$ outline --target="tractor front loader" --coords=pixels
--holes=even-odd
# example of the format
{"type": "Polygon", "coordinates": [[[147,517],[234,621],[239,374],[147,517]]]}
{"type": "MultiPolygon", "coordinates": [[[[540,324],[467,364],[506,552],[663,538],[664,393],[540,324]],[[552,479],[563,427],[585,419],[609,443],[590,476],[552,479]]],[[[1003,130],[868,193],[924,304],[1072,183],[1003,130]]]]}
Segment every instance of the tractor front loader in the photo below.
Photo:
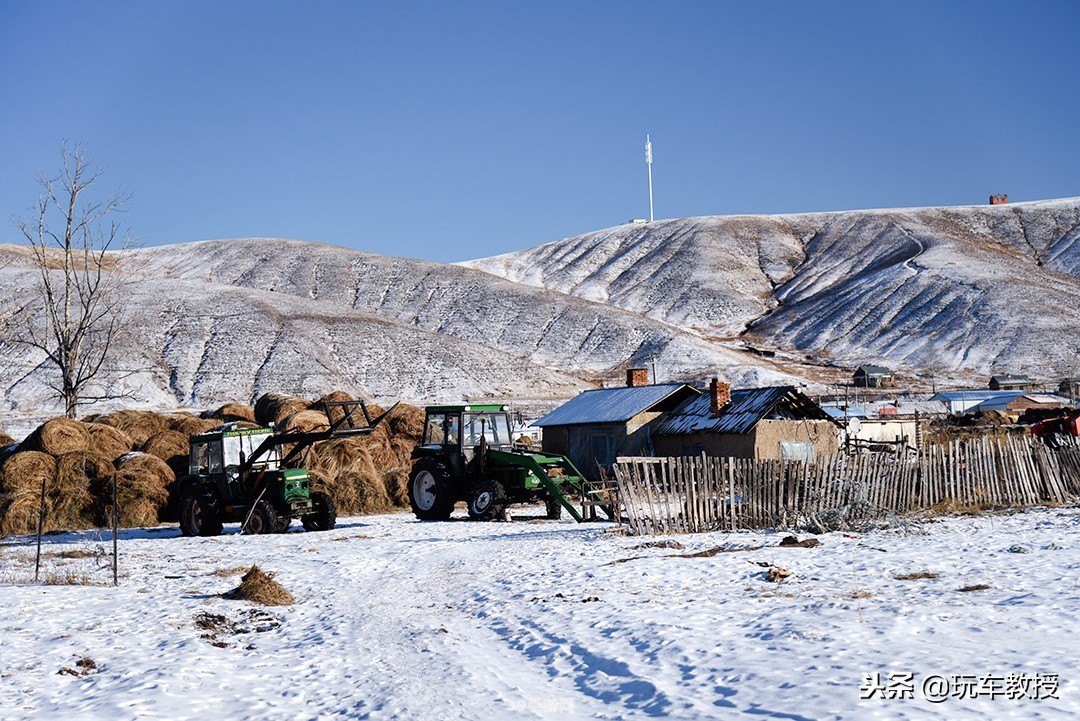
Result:
{"type": "Polygon", "coordinates": [[[303,450],[316,443],[330,439],[370,434],[394,409],[395,405],[373,420],[363,401],[338,401],[323,404],[329,423],[329,429],[311,432],[277,432],[274,427],[242,428],[229,424],[191,438],[188,473],[177,481],[180,498],[180,527],[184,536],[212,536],[220,534],[225,522],[240,521],[242,533],[285,533],[293,519],[299,519],[306,531],[329,530],[336,525],[336,512],[332,499],[325,492],[312,492],[309,471],[290,466],[303,450]],[[331,413],[332,408],[340,409],[340,413],[331,413]]]}
{"type": "Polygon", "coordinates": [[[448,520],[458,500],[467,502],[469,517],[474,520],[492,520],[503,517],[509,504],[544,502],[548,518],[558,519],[564,509],[578,522],[597,520],[597,509],[613,520],[614,512],[610,504],[566,456],[539,452],[514,444],[511,438],[509,417],[504,405],[455,405],[427,407],[423,442],[413,452],[414,463],[409,481],[409,497],[414,514],[421,520],[448,520]],[[580,510],[575,503],[575,496],[581,505],[580,510]]]}

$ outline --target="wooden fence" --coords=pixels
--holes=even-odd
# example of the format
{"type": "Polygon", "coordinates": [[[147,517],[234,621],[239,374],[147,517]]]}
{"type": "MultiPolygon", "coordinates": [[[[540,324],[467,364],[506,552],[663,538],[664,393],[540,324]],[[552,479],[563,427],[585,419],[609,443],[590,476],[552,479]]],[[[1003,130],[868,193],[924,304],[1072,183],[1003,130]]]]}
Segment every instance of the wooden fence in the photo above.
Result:
{"type": "Polygon", "coordinates": [[[619,458],[614,467],[619,502],[634,534],[684,533],[725,529],[785,527],[840,528],[877,518],[935,508],[1017,506],[1066,502],[1080,495],[1080,444],[1051,448],[1036,439],[1010,437],[994,438],[980,437],[927,446],[917,453],[838,455],[812,462],[701,457],[652,458],[648,457],[619,458]]]}

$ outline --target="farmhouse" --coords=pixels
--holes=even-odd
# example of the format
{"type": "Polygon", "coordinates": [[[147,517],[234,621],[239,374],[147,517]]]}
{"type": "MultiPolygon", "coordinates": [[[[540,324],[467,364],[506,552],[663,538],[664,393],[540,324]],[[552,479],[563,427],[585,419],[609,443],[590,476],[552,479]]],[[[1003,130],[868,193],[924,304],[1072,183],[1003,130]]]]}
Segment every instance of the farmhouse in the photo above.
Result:
{"type": "Polygon", "coordinates": [[[597,478],[602,468],[606,473],[619,455],[651,455],[654,451],[650,423],[688,399],[699,395],[700,391],[688,385],[678,383],[649,385],[647,372],[641,369],[630,369],[627,373],[628,386],[585,391],[532,424],[543,429],[542,450],[567,455],[578,469],[591,478],[597,478]]]}
{"type": "Polygon", "coordinates": [[[1032,389],[1033,385],[1031,379],[1025,375],[1007,374],[993,375],[988,383],[988,389],[996,391],[1024,391],[1032,389]]]}
{"type": "Polygon", "coordinates": [[[1016,418],[1028,409],[1051,409],[1064,407],[1069,404],[1068,399],[1053,394],[1029,393],[1017,390],[1011,391],[956,391],[942,392],[933,396],[930,400],[944,402],[950,414],[957,415],[979,412],[1002,411],[1016,418]]]}
{"type": "Polygon", "coordinates": [[[873,365],[863,365],[856,370],[853,376],[853,384],[857,387],[878,388],[891,386],[893,382],[893,376],[891,371],[885,367],[873,365]]]}
{"type": "Polygon", "coordinates": [[[657,455],[666,456],[697,455],[768,459],[811,459],[836,453],[840,445],[840,428],[815,402],[792,386],[731,390],[729,384],[713,378],[708,393],[688,398],[653,423],[653,438],[657,455]]]}

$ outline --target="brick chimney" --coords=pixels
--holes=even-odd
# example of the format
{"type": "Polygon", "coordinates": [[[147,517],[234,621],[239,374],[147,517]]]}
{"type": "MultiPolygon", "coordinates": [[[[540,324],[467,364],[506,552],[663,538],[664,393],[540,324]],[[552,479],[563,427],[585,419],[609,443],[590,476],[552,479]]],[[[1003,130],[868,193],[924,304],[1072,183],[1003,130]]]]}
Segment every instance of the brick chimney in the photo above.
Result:
{"type": "Polygon", "coordinates": [[[627,387],[632,387],[645,386],[649,385],[649,377],[648,370],[644,368],[627,368],[626,383],[627,387]]]}
{"type": "Polygon", "coordinates": [[[1007,194],[997,194],[989,196],[989,205],[1001,205],[1008,204],[1009,200],[1007,194]]]}
{"type": "Polygon", "coordinates": [[[710,398],[710,404],[712,415],[718,415],[731,401],[731,387],[729,383],[720,381],[716,378],[712,378],[709,388],[710,398]]]}

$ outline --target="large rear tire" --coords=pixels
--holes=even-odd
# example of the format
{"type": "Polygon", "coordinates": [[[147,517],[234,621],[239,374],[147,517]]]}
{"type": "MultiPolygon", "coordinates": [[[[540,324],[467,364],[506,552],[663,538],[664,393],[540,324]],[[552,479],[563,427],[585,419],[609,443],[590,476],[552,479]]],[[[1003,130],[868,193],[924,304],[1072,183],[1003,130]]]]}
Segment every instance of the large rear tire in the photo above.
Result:
{"type": "Polygon", "coordinates": [[[501,484],[495,481],[484,479],[475,484],[470,494],[468,504],[468,512],[471,519],[478,521],[491,521],[502,517],[506,506],[505,492],[501,484]]]}
{"type": "Polygon", "coordinates": [[[557,520],[562,517],[563,507],[561,503],[553,497],[549,495],[545,500],[546,512],[546,518],[550,520],[557,520]]]}
{"type": "Polygon", "coordinates": [[[324,492],[313,492],[311,496],[313,512],[302,517],[302,524],[306,531],[325,531],[332,530],[336,524],[336,509],[331,497],[324,492]]]}
{"type": "Polygon", "coordinates": [[[281,519],[269,501],[259,499],[255,504],[250,514],[246,519],[246,523],[241,527],[241,533],[255,535],[277,533],[281,523],[281,519]]]}
{"type": "Polygon", "coordinates": [[[211,491],[200,489],[192,489],[183,493],[180,503],[180,527],[183,536],[192,537],[198,536],[205,537],[220,535],[223,525],[221,507],[217,498],[211,491]]]}
{"type": "Polygon", "coordinates": [[[409,496],[412,509],[417,518],[421,520],[446,520],[450,518],[456,501],[447,469],[442,463],[429,459],[422,459],[414,466],[409,481],[409,496]]]}

